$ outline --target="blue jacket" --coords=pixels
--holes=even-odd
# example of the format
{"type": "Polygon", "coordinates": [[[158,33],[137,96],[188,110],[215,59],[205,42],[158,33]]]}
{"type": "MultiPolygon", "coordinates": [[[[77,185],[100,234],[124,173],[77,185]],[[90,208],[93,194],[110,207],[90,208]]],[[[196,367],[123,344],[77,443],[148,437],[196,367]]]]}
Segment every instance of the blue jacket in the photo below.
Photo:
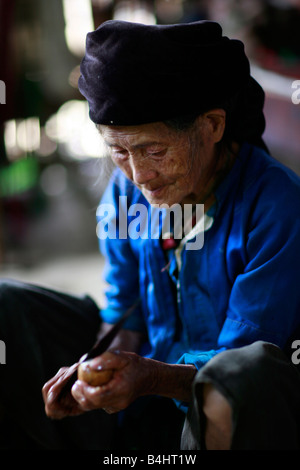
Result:
{"type": "MultiPolygon", "coordinates": [[[[213,222],[204,234],[204,246],[198,250],[183,250],[181,254],[181,266],[177,285],[172,281],[172,262],[170,272],[165,268],[166,261],[159,239],[118,237],[118,216],[127,209],[122,206],[126,195],[128,206],[139,203],[150,208],[142,193],[117,169],[106,190],[100,205],[111,204],[116,207],[115,215],[106,211],[106,217],[98,215],[98,222],[108,230],[115,230],[117,238],[108,237],[100,242],[101,251],[106,258],[105,279],[108,284],[106,306],[99,312],[104,321],[114,323],[120,316],[138,297],[142,300],[140,306],[127,322],[126,327],[134,330],[146,332],[148,338],[143,354],[164,362],[194,364],[198,369],[217,353],[225,349],[239,347],[260,340],[272,342],[283,348],[295,329],[300,323],[300,179],[295,174],[258,148],[244,143],[231,171],[215,191],[217,202],[210,213],[213,222]]],[[[126,228],[136,219],[128,217],[126,228]]]]}

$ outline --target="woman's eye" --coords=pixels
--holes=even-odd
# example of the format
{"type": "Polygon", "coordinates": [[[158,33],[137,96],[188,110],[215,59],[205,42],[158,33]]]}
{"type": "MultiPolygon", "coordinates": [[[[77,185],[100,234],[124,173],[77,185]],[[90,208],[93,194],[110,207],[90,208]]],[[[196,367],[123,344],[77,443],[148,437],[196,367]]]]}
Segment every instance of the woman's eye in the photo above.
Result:
{"type": "Polygon", "coordinates": [[[112,149],[112,155],[118,158],[122,158],[123,159],[127,158],[128,154],[127,151],[122,149],[116,148],[117,149],[112,149]]]}
{"type": "Polygon", "coordinates": [[[162,157],[166,152],[166,150],[164,149],[158,149],[156,150],[151,150],[147,152],[147,155],[150,157],[162,157]]]}

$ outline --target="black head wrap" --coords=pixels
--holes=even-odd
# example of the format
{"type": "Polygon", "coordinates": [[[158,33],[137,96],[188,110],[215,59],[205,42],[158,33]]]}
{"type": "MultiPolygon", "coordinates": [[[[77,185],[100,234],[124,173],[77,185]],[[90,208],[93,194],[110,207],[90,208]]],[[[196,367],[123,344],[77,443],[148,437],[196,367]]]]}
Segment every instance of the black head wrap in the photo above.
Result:
{"type": "Polygon", "coordinates": [[[87,35],[86,52],[81,64],[81,75],[79,79],[79,89],[88,102],[91,120],[98,124],[128,126],[168,120],[177,117],[199,113],[217,107],[224,107],[228,113],[227,137],[240,141],[245,140],[259,145],[265,126],[263,113],[264,93],[261,87],[250,75],[250,66],[241,41],[228,38],[222,35],[222,28],[217,22],[203,21],[186,24],[164,25],[146,25],[121,21],[107,21],[94,31],[87,35]]]}

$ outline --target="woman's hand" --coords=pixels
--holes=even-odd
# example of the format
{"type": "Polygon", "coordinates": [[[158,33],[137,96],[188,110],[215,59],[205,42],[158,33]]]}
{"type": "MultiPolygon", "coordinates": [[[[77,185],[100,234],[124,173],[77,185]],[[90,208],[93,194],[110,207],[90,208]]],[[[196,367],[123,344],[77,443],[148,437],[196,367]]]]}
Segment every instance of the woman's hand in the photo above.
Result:
{"type": "MultiPolygon", "coordinates": [[[[52,378],[43,386],[42,393],[45,405],[46,414],[51,418],[56,419],[60,419],[68,416],[72,416],[81,414],[86,410],[81,406],[80,401],[76,401],[70,391],[62,396],[61,398],[60,393],[67,381],[77,368],[79,363],[86,357],[83,355],[79,362],[70,367],[64,367],[59,370],[56,375],[52,378]]],[[[134,331],[126,330],[121,330],[110,347],[130,351],[138,351],[144,339],[142,334],[134,331]]],[[[106,323],[102,323],[99,333],[99,337],[103,336],[110,330],[112,326],[106,323]]],[[[107,359],[106,352],[103,357],[95,359],[95,368],[101,365],[105,358],[107,359]]],[[[118,361],[119,366],[116,365],[116,369],[123,366],[123,362],[119,360],[118,361]]]]}
{"type": "Polygon", "coordinates": [[[91,386],[82,380],[77,380],[73,386],[71,391],[74,398],[78,403],[82,409],[87,410],[85,411],[101,408],[110,414],[121,410],[127,407],[138,397],[150,390],[149,384],[151,376],[151,371],[145,359],[135,353],[121,351],[109,351],[88,362],[91,368],[97,370],[113,370],[113,374],[108,383],[100,386],[91,386]]]}
{"type": "Polygon", "coordinates": [[[85,411],[81,408],[79,403],[74,399],[70,391],[61,396],[60,393],[68,380],[78,367],[77,363],[70,367],[64,367],[59,370],[56,375],[52,378],[43,386],[42,393],[45,405],[45,411],[48,417],[55,419],[61,419],[67,416],[73,416],[81,414],[85,411]]]}

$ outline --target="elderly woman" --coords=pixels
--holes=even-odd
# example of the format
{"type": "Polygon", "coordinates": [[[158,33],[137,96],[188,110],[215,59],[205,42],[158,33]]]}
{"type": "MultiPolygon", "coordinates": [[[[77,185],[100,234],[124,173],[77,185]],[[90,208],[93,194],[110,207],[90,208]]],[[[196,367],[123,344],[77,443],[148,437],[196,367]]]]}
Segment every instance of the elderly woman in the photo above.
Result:
{"type": "MultiPolygon", "coordinates": [[[[109,21],[88,35],[79,84],[80,90],[89,103],[91,120],[96,124],[116,167],[99,207],[115,207],[114,215],[97,219],[107,236],[100,237],[101,249],[106,258],[107,305],[99,311],[100,334],[106,332],[138,298],[138,304],[109,350],[91,361],[90,365],[93,370],[113,370],[112,378],[104,386],[92,386],[78,379],[63,401],[58,397],[66,380],[78,365],[62,369],[42,387],[46,414],[64,424],[74,414],[86,420],[83,434],[97,427],[97,419],[111,430],[111,418],[122,415],[120,442],[125,445],[124,434],[138,429],[137,435],[146,436],[144,428],[150,425],[149,415],[156,412],[155,429],[169,433],[184,421],[181,449],[258,449],[299,448],[298,429],[300,418],[297,394],[300,389],[300,376],[291,361],[291,339],[296,338],[300,320],[300,291],[298,285],[300,258],[300,182],[298,177],[270,156],[262,139],[265,124],[263,114],[264,92],[252,77],[242,43],[223,36],[220,25],[212,22],[156,26],[109,21]],[[162,233],[162,224],[157,226],[158,236],[152,236],[142,218],[135,237],[128,229],[134,218],[130,208],[147,208],[143,216],[150,220],[153,208],[164,204],[168,209],[178,205],[183,210],[175,213],[169,234],[162,233]],[[202,217],[192,217],[182,237],[177,237],[172,228],[185,226],[185,208],[204,208],[202,217]],[[192,241],[201,234],[205,242],[193,247],[192,241]]],[[[58,364],[86,351],[98,324],[96,308],[89,299],[74,299],[49,291],[6,283],[2,290],[1,305],[7,305],[9,295],[48,307],[39,320],[49,333],[50,324],[57,322],[48,338],[48,347],[56,359],[48,359],[39,343],[36,361],[44,376],[58,364]],[[69,323],[69,338],[64,341],[60,325],[69,323]],[[53,345],[57,326],[59,346],[53,345]]],[[[32,341],[32,324],[37,318],[28,319],[20,300],[18,308],[32,341]]],[[[1,333],[9,352],[11,340],[1,318],[1,333]]],[[[92,432],[94,440],[89,446],[102,447],[95,442],[99,435],[92,432]]],[[[75,443],[73,433],[69,431],[70,446],[75,443]]],[[[41,337],[38,329],[33,337],[41,337]]],[[[110,444],[102,441],[103,449],[110,444]]]]}

